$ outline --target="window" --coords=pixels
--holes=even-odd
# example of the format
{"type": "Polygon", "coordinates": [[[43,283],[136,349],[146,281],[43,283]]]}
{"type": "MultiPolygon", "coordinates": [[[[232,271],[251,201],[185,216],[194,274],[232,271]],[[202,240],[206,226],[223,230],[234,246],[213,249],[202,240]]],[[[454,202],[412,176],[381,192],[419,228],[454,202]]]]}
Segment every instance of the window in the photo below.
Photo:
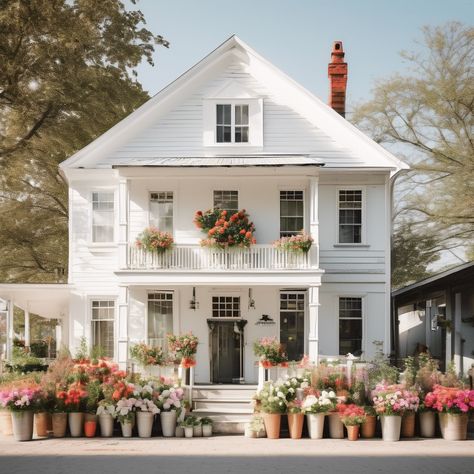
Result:
{"type": "Polygon", "coordinates": [[[173,232],[173,192],[154,192],[150,194],[150,214],[149,221],[150,225],[156,227],[161,231],[165,231],[171,233],[173,232]]]}
{"type": "Polygon", "coordinates": [[[115,300],[94,300],[91,302],[92,308],[92,343],[93,347],[99,347],[103,352],[104,356],[112,358],[114,357],[114,331],[115,309],[115,300]]]}
{"type": "Polygon", "coordinates": [[[304,227],[304,200],[303,191],[280,191],[280,236],[283,237],[295,235],[299,233],[304,227]]]}
{"type": "Polygon", "coordinates": [[[222,296],[213,296],[212,299],[212,316],[216,318],[230,317],[231,318],[240,318],[240,297],[222,296]]]}
{"type": "Polygon", "coordinates": [[[243,104],[235,105],[229,104],[216,104],[216,143],[249,143],[249,104],[243,104]]]}
{"type": "Polygon", "coordinates": [[[304,333],[305,311],[305,293],[301,292],[280,293],[280,342],[290,361],[295,360],[301,360],[304,355],[304,333]]]}
{"type": "Polygon", "coordinates": [[[172,333],[173,331],[173,292],[157,292],[148,295],[148,343],[154,347],[162,347],[165,351],[167,348],[167,334],[172,333]]]}
{"type": "Polygon", "coordinates": [[[339,243],[362,243],[362,190],[339,190],[339,243]]]}
{"type": "Polygon", "coordinates": [[[230,215],[234,214],[234,213],[238,212],[238,191],[223,191],[219,190],[214,192],[214,208],[218,208],[223,210],[227,210],[230,215]]]}
{"type": "Polygon", "coordinates": [[[92,192],[92,241],[97,243],[104,242],[114,242],[114,193],[109,191],[105,192],[92,192]]]}
{"type": "Polygon", "coordinates": [[[339,300],[339,354],[344,355],[362,350],[362,298],[358,297],[341,297],[339,300]]]}

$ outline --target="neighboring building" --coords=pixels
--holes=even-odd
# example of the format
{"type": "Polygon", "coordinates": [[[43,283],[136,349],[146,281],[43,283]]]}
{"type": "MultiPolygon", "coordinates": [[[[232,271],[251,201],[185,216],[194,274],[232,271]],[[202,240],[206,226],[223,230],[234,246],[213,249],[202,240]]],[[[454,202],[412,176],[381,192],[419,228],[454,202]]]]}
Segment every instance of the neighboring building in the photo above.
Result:
{"type": "Polygon", "coordinates": [[[439,361],[443,370],[449,362],[453,360],[459,372],[466,374],[474,364],[474,261],[456,267],[408,286],[392,292],[392,321],[395,326],[394,337],[394,348],[397,359],[410,355],[414,355],[426,349],[439,361]]]}
{"type": "Polygon", "coordinates": [[[341,41],[334,43],[329,71],[332,85],[330,99],[338,114],[256,53],[234,35],[116,126],[60,165],[69,185],[69,282],[63,285],[0,285],[0,296],[26,310],[62,320],[58,337],[73,350],[84,335],[91,345],[98,344],[124,367],[128,363],[130,344],[142,341],[164,346],[166,334],[191,331],[200,338],[195,373],[196,383],[255,382],[258,376],[252,345],[260,336],[278,336],[292,360],[307,354],[315,361],[319,356],[363,351],[369,358],[373,353],[373,340],[384,340],[384,351],[390,353],[390,272],[391,178],[406,165],[344,120],[347,70],[341,41]],[[231,210],[246,209],[256,227],[257,244],[248,250],[217,251],[200,247],[201,232],[193,225],[194,212],[215,207],[231,210]],[[152,259],[134,246],[135,237],[150,224],[173,233],[176,246],[161,258],[152,259]],[[303,230],[311,234],[315,241],[308,255],[296,257],[281,253],[271,245],[274,240],[303,230]]]}

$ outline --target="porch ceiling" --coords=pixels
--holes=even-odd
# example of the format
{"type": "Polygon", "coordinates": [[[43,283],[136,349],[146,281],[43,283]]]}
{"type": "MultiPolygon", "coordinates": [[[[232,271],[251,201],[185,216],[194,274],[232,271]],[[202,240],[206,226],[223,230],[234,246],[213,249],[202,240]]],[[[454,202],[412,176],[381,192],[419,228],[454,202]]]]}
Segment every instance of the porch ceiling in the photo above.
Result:
{"type": "Polygon", "coordinates": [[[12,301],[15,306],[45,318],[54,319],[61,319],[67,314],[70,292],[72,287],[67,284],[0,284],[0,299],[12,301]]]}

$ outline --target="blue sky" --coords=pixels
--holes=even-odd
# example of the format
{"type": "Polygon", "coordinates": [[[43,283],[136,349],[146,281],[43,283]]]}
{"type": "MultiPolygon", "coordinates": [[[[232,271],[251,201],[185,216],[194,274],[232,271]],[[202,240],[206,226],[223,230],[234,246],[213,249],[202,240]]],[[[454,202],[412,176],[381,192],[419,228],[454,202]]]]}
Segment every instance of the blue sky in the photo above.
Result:
{"type": "Polygon", "coordinates": [[[370,99],[370,92],[375,80],[398,72],[403,73],[407,67],[398,54],[400,50],[413,50],[417,48],[415,41],[421,39],[420,28],[424,25],[440,25],[447,21],[456,20],[469,24],[474,24],[474,0],[240,0],[231,2],[212,0],[140,0],[137,6],[145,15],[148,28],[155,33],[163,35],[171,44],[170,49],[158,48],[155,54],[155,67],[144,64],[138,68],[138,80],[153,95],[234,33],[262,55],[323,100],[327,100],[328,88],[327,69],[332,41],[342,39],[349,67],[348,96],[348,111],[354,103],[370,99]]]}

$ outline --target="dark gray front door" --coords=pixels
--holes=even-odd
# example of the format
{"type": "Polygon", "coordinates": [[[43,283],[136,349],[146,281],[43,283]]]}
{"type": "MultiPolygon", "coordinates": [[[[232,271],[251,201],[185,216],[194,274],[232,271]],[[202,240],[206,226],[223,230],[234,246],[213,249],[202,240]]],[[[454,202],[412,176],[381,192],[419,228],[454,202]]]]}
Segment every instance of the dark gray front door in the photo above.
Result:
{"type": "Polygon", "coordinates": [[[243,345],[241,339],[243,337],[237,324],[232,321],[212,321],[211,332],[211,351],[212,355],[211,368],[212,383],[239,383],[242,376],[241,369],[242,371],[241,349],[243,345]]]}

